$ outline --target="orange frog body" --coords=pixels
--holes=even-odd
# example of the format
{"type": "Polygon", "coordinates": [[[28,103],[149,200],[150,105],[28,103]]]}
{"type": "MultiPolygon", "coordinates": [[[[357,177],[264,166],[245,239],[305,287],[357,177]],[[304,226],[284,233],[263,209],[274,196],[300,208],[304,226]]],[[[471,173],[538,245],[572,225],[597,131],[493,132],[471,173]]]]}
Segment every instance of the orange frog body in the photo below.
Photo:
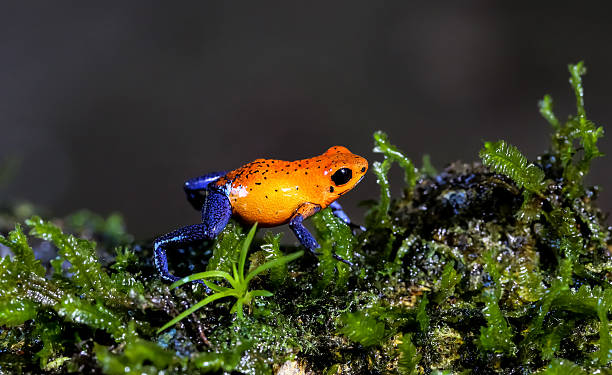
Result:
{"type": "Polygon", "coordinates": [[[219,178],[215,185],[221,187],[227,186],[229,190],[229,198],[234,214],[249,224],[256,222],[263,226],[274,226],[286,224],[301,206],[305,204],[317,205],[321,209],[325,208],[356,185],[366,173],[369,164],[365,159],[352,153],[344,147],[334,146],[323,154],[313,158],[294,161],[287,161],[268,159],[258,159],[219,178]],[[333,177],[337,172],[336,183],[333,177]]]}
{"type": "Polygon", "coordinates": [[[154,246],[155,264],[161,276],[168,281],[175,281],[179,278],[169,273],[166,256],[166,248],[180,246],[192,242],[215,238],[223,229],[232,215],[249,224],[256,223],[263,226],[275,226],[288,223],[298,239],[307,249],[314,253],[320,247],[314,238],[303,225],[303,220],[330,205],[333,213],[349,225],[352,223],[335,200],[352,189],[361,181],[368,169],[367,160],[350,152],[346,147],[334,146],[321,155],[312,158],[293,161],[286,161],[270,159],[258,159],[230,172],[216,172],[189,180],[183,185],[189,201],[197,209],[202,211],[202,223],[181,228],[156,239],[154,246]]]}

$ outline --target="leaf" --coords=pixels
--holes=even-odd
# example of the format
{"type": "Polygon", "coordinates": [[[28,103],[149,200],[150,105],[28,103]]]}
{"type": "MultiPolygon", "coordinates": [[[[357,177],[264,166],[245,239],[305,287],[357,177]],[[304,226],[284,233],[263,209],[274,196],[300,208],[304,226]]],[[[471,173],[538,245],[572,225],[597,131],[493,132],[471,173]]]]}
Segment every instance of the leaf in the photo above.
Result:
{"type": "Polygon", "coordinates": [[[504,317],[498,305],[498,300],[494,293],[484,293],[485,307],[482,311],[488,325],[480,328],[480,336],[478,340],[478,345],[484,350],[499,353],[506,353],[513,356],[517,350],[513,340],[514,333],[504,317]]]}
{"type": "Polygon", "coordinates": [[[595,357],[600,365],[603,366],[608,365],[612,359],[612,338],[610,334],[610,326],[608,318],[608,314],[612,305],[612,289],[605,289],[598,299],[597,304],[597,314],[600,320],[599,339],[598,343],[599,345],[599,350],[595,353],[595,357]]]}
{"type": "MultiPolygon", "coordinates": [[[[264,237],[265,244],[261,245],[261,248],[265,255],[265,260],[268,261],[280,258],[284,255],[280,249],[280,240],[281,234],[273,235],[269,232],[264,237]]],[[[284,282],[286,278],[288,273],[286,264],[285,264],[270,268],[270,280],[272,284],[276,286],[280,286],[284,282]]]]}
{"type": "Polygon", "coordinates": [[[84,324],[94,328],[101,329],[111,334],[114,338],[119,339],[123,335],[125,328],[123,323],[117,314],[108,309],[102,304],[98,302],[92,304],[87,301],[72,295],[66,295],[59,305],[54,306],[54,307],[59,316],[63,317],[68,321],[80,324],[84,324]]]}
{"type": "Polygon", "coordinates": [[[565,359],[557,358],[552,360],[550,364],[542,371],[538,372],[538,375],[586,375],[588,374],[577,365],[570,361],[565,359]]]}
{"type": "Polygon", "coordinates": [[[541,299],[541,303],[536,317],[532,321],[521,344],[524,348],[530,346],[538,336],[542,334],[542,326],[545,319],[551,308],[559,298],[569,291],[569,286],[572,281],[572,264],[568,259],[563,259],[560,264],[557,278],[553,279],[549,288],[545,292],[541,299]]]}
{"type": "Polygon", "coordinates": [[[239,275],[238,281],[246,280],[245,279],[244,271],[245,267],[246,259],[250,245],[254,237],[255,233],[257,229],[257,222],[253,224],[253,225],[246,237],[243,241],[238,265],[239,275]]]}
{"type": "Polygon", "coordinates": [[[347,313],[341,317],[342,327],[339,332],[344,335],[352,341],[357,342],[366,347],[379,344],[384,335],[385,329],[385,325],[383,322],[379,322],[375,317],[368,315],[366,312],[360,311],[353,313],[347,313]]]}
{"type": "Polygon", "coordinates": [[[383,153],[385,158],[396,162],[404,169],[404,178],[407,190],[412,190],[416,183],[417,175],[417,170],[411,160],[404,155],[398,148],[390,143],[387,134],[381,131],[376,131],[374,134],[375,146],[372,152],[383,153]]]}
{"type": "Polygon", "coordinates": [[[583,239],[572,210],[566,207],[567,208],[556,208],[546,216],[551,226],[556,233],[559,248],[564,256],[574,263],[577,261],[579,256],[585,253],[583,239]]]}
{"type": "Polygon", "coordinates": [[[582,61],[574,65],[570,64],[568,68],[570,75],[570,83],[573,89],[576,101],[576,107],[577,115],[571,117],[561,127],[552,113],[552,99],[546,96],[540,106],[543,115],[552,124],[555,131],[552,136],[553,155],[560,160],[563,167],[563,192],[571,199],[575,199],[584,195],[583,178],[589,171],[592,160],[603,155],[597,147],[598,140],[604,135],[603,127],[598,127],[586,118],[586,114],[584,106],[584,91],[581,77],[587,72],[582,61]],[[578,140],[582,148],[582,157],[577,158],[581,150],[574,147],[574,140],[578,140]]]}
{"type": "Polygon", "coordinates": [[[232,263],[237,263],[239,259],[239,253],[238,249],[244,237],[242,227],[231,221],[230,221],[226,227],[217,238],[214,243],[212,254],[208,261],[207,267],[207,271],[219,270],[231,273],[232,269],[232,263]]]}
{"type": "Polygon", "coordinates": [[[215,373],[222,370],[228,374],[237,368],[239,364],[244,352],[254,345],[251,341],[247,341],[221,352],[204,352],[195,354],[192,360],[194,365],[205,373],[215,373]]]}
{"type": "Polygon", "coordinates": [[[426,333],[429,328],[430,322],[429,316],[427,315],[426,308],[429,301],[426,294],[424,294],[418,305],[416,312],[416,318],[420,328],[421,332],[426,333]]]}
{"type": "Polygon", "coordinates": [[[574,329],[574,325],[573,321],[559,326],[553,327],[552,331],[540,339],[539,342],[540,349],[542,353],[542,358],[545,360],[549,360],[553,359],[555,355],[559,350],[561,346],[561,340],[571,335],[571,330],[574,329]]]}
{"type": "Polygon", "coordinates": [[[158,334],[161,332],[177,323],[192,313],[196,311],[202,307],[218,299],[230,296],[235,294],[234,290],[228,290],[223,292],[213,294],[205,298],[189,308],[180,314],[160,328],[155,332],[158,334]]]}
{"type": "Polygon", "coordinates": [[[16,224],[15,229],[9,233],[8,238],[0,235],[0,243],[10,248],[15,257],[15,263],[22,273],[27,273],[31,272],[43,278],[45,274],[45,268],[41,265],[40,261],[36,259],[33,251],[29,245],[26,237],[22,230],[20,225],[16,224]]]}
{"type": "Polygon", "coordinates": [[[417,374],[417,366],[421,359],[421,355],[417,353],[416,348],[412,342],[412,335],[408,334],[404,334],[400,337],[401,342],[398,346],[399,357],[398,362],[398,369],[400,374],[407,375],[413,375],[417,374]]]}
{"type": "Polygon", "coordinates": [[[128,339],[122,352],[118,354],[112,354],[107,348],[94,342],[94,353],[99,364],[105,374],[129,374],[138,375],[142,374],[165,373],[172,363],[180,363],[179,358],[175,356],[173,352],[162,347],[156,343],[138,338],[138,336],[128,339]]]}
{"type": "Polygon", "coordinates": [[[585,117],[584,102],[584,92],[582,84],[582,80],[581,76],[586,74],[586,69],[582,60],[576,64],[572,64],[568,65],[568,69],[570,73],[570,78],[569,80],[572,87],[573,87],[576,99],[576,105],[577,109],[578,117],[585,117]]]}
{"type": "Polygon", "coordinates": [[[534,193],[540,193],[544,188],[543,181],[544,177],[544,173],[540,168],[529,162],[520,152],[516,147],[508,144],[505,141],[501,140],[497,142],[485,142],[484,147],[479,154],[484,164],[496,172],[503,174],[509,177],[516,183],[519,188],[524,188],[534,193]]]}
{"type": "Polygon", "coordinates": [[[37,322],[33,336],[38,336],[43,345],[42,349],[35,354],[39,359],[41,369],[47,367],[49,359],[57,355],[63,348],[61,344],[61,326],[56,322],[43,321],[45,322],[37,322]]]}
{"type": "Polygon", "coordinates": [[[2,298],[0,301],[0,325],[10,327],[15,327],[20,325],[27,321],[35,318],[37,314],[37,307],[34,302],[20,298],[2,298]]]}
{"type": "Polygon", "coordinates": [[[391,219],[388,212],[390,207],[391,199],[391,195],[389,181],[387,176],[391,165],[391,161],[387,159],[382,162],[383,163],[376,161],[372,163],[372,170],[378,179],[376,181],[380,188],[380,199],[378,205],[372,209],[366,219],[368,228],[372,228],[388,226],[391,222],[391,219]]]}
{"type": "Polygon", "coordinates": [[[222,271],[205,271],[199,273],[193,274],[182,278],[178,280],[171,284],[170,288],[175,288],[185,284],[186,283],[197,280],[202,280],[210,278],[223,278],[227,280],[233,288],[238,288],[239,282],[232,277],[231,275],[226,272],[222,271]]]}
{"type": "Polygon", "coordinates": [[[249,292],[253,297],[270,297],[274,294],[266,290],[254,290],[249,292]]]}
{"type": "Polygon", "coordinates": [[[446,264],[442,272],[440,285],[437,293],[434,299],[435,303],[439,304],[445,301],[449,297],[453,295],[455,287],[461,280],[462,276],[461,274],[458,274],[454,268],[454,261],[450,261],[450,262],[446,264]]]}
{"type": "Polygon", "coordinates": [[[304,254],[304,251],[300,251],[293,253],[273,260],[265,263],[259,266],[253,271],[249,272],[244,281],[247,285],[252,279],[260,273],[272,268],[285,264],[294,260],[300,257],[304,254]]]}
{"type": "Polygon", "coordinates": [[[112,282],[107,273],[103,272],[95,252],[95,243],[69,235],[63,234],[59,228],[49,222],[44,221],[39,217],[35,216],[25,222],[32,228],[30,234],[36,237],[53,243],[58,249],[61,257],[69,261],[71,265],[69,270],[76,285],[80,286],[86,292],[93,290],[107,297],[111,297],[113,292],[108,289],[112,282]]]}
{"type": "Polygon", "coordinates": [[[417,182],[418,172],[411,160],[404,155],[398,148],[390,143],[387,134],[381,131],[374,132],[374,152],[383,154],[385,159],[382,163],[377,161],[372,164],[372,170],[377,178],[377,182],[380,187],[380,197],[379,204],[371,209],[366,218],[367,228],[387,227],[392,223],[388,213],[391,201],[391,197],[389,183],[387,175],[393,162],[397,162],[404,170],[405,190],[410,195],[417,182]]]}
{"type": "Polygon", "coordinates": [[[545,95],[543,99],[539,103],[540,114],[548,121],[555,131],[559,131],[561,127],[559,121],[556,117],[553,111],[553,100],[550,95],[545,95]]]}
{"type": "Polygon", "coordinates": [[[351,271],[350,266],[338,260],[333,257],[333,251],[337,255],[348,261],[353,261],[353,251],[355,244],[355,238],[350,227],[337,217],[333,213],[329,207],[322,211],[313,217],[313,221],[321,247],[320,251],[318,272],[322,275],[316,289],[322,290],[333,281],[335,281],[335,286],[342,289],[346,288],[351,271]]]}
{"type": "Polygon", "coordinates": [[[424,154],[422,158],[422,165],[420,171],[421,174],[427,177],[434,177],[439,174],[438,173],[438,172],[431,162],[431,160],[430,155],[426,154],[424,154]]]}

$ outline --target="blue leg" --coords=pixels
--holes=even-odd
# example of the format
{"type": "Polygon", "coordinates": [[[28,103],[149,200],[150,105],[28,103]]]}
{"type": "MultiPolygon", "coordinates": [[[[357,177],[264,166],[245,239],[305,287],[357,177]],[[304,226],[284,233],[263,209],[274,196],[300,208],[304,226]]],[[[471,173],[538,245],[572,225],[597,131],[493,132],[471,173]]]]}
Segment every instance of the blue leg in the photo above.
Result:
{"type": "Polygon", "coordinates": [[[231,206],[228,197],[220,190],[216,188],[209,189],[202,210],[203,223],[184,227],[162,236],[156,239],[154,243],[154,261],[156,268],[162,279],[172,282],[180,279],[169,272],[166,254],[166,250],[175,248],[194,242],[214,239],[225,227],[232,213],[231,206]]]}
{"type": "Polygon", "coordinates": [[[222,176],[228,172],[213,172],[208,174],[198,177],[190,179],[185,182],[183,187],[186,194],[188,200],[191,204],[196,210],[202,210],[205,200],[205,196],[201,192],[207,189],[208,185],[212,182],[216,181],[222,176]]]}
{"type": "Polygon", "coordinates": [[[335,201],[330,204],[330,206],[333,214],[337,217],[341,219],[344,223],[348,225],[352,228],[358,228],[365,232],[366,228],[362,226],[358,225],[352,223],[350,219],[343,210],[340,204],[335,201]]]}
{"type": "MultiPolygon", "coordinates": [[[[303,220],[311,216],[320,211],[321,207],[318,205],[307,203],[299,207],[295,215],[290,219],[289,224],[290,227],[302,245],[308,250],[315,255],[318,255],[317,249],[321,248],[316,240],[303,224],[303,220]]],[[[352,263],[333,253],[334,258],[347,264],[353,267],[352,263]]]]}

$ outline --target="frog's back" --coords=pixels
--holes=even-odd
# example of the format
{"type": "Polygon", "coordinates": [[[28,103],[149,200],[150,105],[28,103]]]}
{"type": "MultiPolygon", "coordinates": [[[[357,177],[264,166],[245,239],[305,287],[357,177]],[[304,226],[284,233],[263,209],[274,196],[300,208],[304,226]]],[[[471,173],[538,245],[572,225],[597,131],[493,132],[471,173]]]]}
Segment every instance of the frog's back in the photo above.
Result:
{"type": "Polygon", "coordinates": [[[258,159],[229,173],[217,183],[221,185],[230,184],[229,197],[234,213],[247,223],[257,222],[263,226],[274,226],[287,223],[300,205],[313,199],[314,190],[310,188],[311,179],[309,181],[310,159],[294,161],[289,161],[270,159],[258,159]]]}
{"type": "Polygon", "coordinates": [[[261,226],[274,226],[287,223],[302,204],[309,203],[325,208],[346,191],[351,189],[354,184],[346,184],[344,189],[334,185],[330,179],[333,171],[344,166],[357,167],[355,184],[367,169],[367,161],[359,156],[352,154],[346,148],[339,146],[334,146],[325,153],[312,158],[293,161],[287,161],[272,159],[257,159],[227,174],[219,179],[216,184],[227,188],[228,195],[233,213],[248,223],[258,222],[261,226]]]}

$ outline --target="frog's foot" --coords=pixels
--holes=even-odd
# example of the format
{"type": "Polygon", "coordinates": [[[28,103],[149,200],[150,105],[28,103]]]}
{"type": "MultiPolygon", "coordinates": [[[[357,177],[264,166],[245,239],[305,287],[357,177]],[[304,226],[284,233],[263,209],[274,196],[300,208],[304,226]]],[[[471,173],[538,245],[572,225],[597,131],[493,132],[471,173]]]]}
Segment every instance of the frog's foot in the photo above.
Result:
{"type": "Polygon", "coordinates": [[[351,267],[354,267],[354,264],[351,262],[334,253],[333,255],[332,253],[333,258],[346,264],[351,267]]]}
{"type": "MultiPolygon", "coordinates": [[[[317,256],[321,254],[316,250],[320,249],[320,246],[316,240],[303,224],[304,219],[311,216],[320,211],[321,207],[318,205],[310,203],[306,203],[299,207],[294,215],[290,220],[289,225],[302,245],[312,253],[317,256]]],[[[352,267],[354,265],[337,254],[333,254],[334,258],[347,264],[352,267]]]]}
{"type": "MultiPolygon", "coordinates": [[[[189,225],[157,238],[154,243],[154,260],[156,268],[162,279],[172,282],[179,280],[179,278],[171,274],[168,269],[168,264],[166,254],[167,249],[174,249],[189,244],[206,240],[213,240],[224,229],[231,215],[231,207],[227,196],[219,189],[209,187],[207,196],[202,211],[203,222],[201,224],[189,225]]],[[[200,279],[195,281],[204,284],[200,279]]],[[[211,290],[206,286],[207,293],[211,290]]]]}
{"type": "Polygon", "coordinates": [[[354,224],[343,210],[341,206],[338,202],[335,201],[330,204],[330,208],[332,209],[332,213],[346,224],[353,230],[353,234],[355,234],[355,230],[358,229],[362,231],[366,231],[366,228],[360,225],[354,224]]]}
{"type": "MultiPolygon", "coordinates": [[[[162,279],[170,282],[174,282],[180,279],[180,278],[171,274],[168,269],[168,265],[166,253],[167,249],[174,249],[195,242],[210,239],[204,234],[207,232],[205,224],[197,224],[184,227],[167,234],[156,239],[154,243],[154,260],[155,266],[162,279]]],[[[200,283],[206,288],[206,293],[210,293],[210,289],[200,280],[194,280],[200,283]]]]}

